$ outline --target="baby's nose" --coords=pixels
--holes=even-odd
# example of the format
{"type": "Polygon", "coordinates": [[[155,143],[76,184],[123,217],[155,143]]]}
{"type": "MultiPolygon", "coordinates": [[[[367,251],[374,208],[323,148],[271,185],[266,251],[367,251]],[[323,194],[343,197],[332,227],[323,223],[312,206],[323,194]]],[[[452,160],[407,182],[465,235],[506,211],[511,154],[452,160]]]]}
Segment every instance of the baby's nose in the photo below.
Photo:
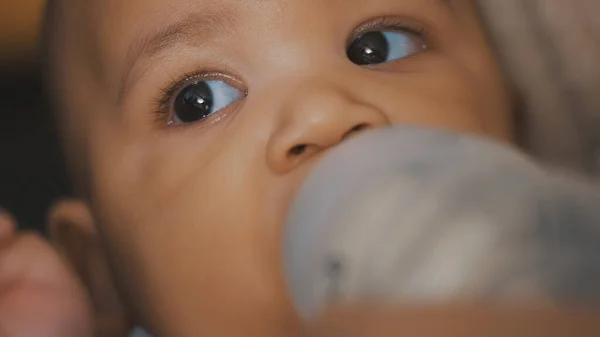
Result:
{"type": "Polygon", "coordinates": [[[333,84],[322,84],[308,83],[297,90],[294,94],[283,106],[280,121],[269,142],[267,150],[267,160],[270,167],[278,173],[286,173],[297,167],[315,155],[336,145],[351,136],[367,129],[389,124],[387,117],[380,110],[356,97],[342,88],[333,84]]]}

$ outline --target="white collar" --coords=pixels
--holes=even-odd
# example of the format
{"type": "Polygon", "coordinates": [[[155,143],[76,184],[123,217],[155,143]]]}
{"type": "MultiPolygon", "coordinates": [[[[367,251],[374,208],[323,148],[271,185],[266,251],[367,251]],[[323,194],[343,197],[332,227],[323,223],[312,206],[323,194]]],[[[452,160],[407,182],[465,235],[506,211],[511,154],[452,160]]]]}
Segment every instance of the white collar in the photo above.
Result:
{"type": "Polygon", "coordinates": [[[153,337],[145,331],[145,330],[140,327],[137,327],[133,329],[129,335],[129,337],[153,337]]]}

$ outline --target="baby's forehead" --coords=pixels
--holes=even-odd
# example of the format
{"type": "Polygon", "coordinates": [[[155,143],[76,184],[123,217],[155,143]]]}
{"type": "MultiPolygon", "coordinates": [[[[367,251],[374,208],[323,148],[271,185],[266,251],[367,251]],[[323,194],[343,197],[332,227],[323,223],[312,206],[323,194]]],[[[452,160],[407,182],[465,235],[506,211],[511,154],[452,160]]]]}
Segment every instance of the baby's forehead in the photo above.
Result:
{"type": "MultiPolygon", "coordinates": [[[[70,17],[64,24],[68,26],[67,30],[74,30],[93,36],[83,36],[81,40],[94,40],[103,48],[111,49],[122,48],[121,43],[127,43],[127,47],[138,40],[143,39],[149,34],[174,33],[167,30],[177,30],[185,25],[185,20],[192,16],[200,17],[206,23],[200,28],[207,29],[215,27],[214,23],[226,22],[229,30],[245,24],[257,30],[273,30],[284,29],[296,23],[308,20],[335,21],[341,18],[363,13],[367,16],[385,16],[390,15],[404,17],[418,16],[423,17],[429,12],[437,10],[441,7],[456,7],[451,3],[471,3],[473,0],[372,0],[368,1],[360,0],[227,0],[92,0],[85,1],[69,0],[52,0],[61,4],[62,12],[70,17]],[[178,22],[182,24],[172,25],[178,22]]],[[[310,31],[310,26],[305,23],[302,29],[310,31]]],[[[196,34],[203,35],[204,31],[199,30],[196,34]]],[[[372,18],[365,16],[364,20],[372,18]]]]}
{"type": "MultiPolygon", "coordinates": [[[[69,12],[80,18],[79,24],[93,25],[98,28],[112,28],[116,31],[123,31],[116,27],[142,29],[146,26],[151,26],[151,22],[172,20],[196,12],[208,18],[218,16],[230,17],[238,16],[242,19],[256,22],[265,21],[271,11],[281,15],[286,13],[286,9],[312,8],[318,10],[325,11],[329,9],[360,8],[379,8],[380,15],[410,15],[416,7],[422,6],[426,8],[441,4],[448,7],[456,7],[452,3],[470,3],[474,0],[372,0],[368,1],[360,0],[245,0],[143,0],[89,0],[85,1],[71,0],[48,0],[52,3],[60,3],[64,12],[69,12]],[[396,10],[392,13],[385,13],[385,7],[396,10]],[[129,22],[129,26],[124,26],[123,21],[129,22]],[[135,22],[142,24],[136,26],[130,25],[135,22]],[[263,15],[243,15],[251,13],[263,15]]],[[[301,10],[294,13],[293,17],[299,17],[310,12],[309,10],[301,10]]],[[[344,15],[344,11],[333,11],[337,16],[344,15]]]]}

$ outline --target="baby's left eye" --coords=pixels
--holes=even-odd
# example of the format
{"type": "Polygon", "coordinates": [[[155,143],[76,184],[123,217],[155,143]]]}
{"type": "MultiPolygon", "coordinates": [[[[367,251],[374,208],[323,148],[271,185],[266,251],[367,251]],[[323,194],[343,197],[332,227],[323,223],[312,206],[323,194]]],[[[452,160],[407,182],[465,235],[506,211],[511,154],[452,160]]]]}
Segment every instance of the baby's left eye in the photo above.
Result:
{"type": "Polygon", "coordinates": [[[225,82],[217,80],[201,80],[187,86],[179,93],[174,102],[173,107],[173,112],[169,124],[187,124],[201,121],[213,114],[243,99],[245,95],[242,91],[225,82]]]}
{"type": "Polygon", "coordinates": [[[347,57],[354,63],[358,65],[376,65],[404,58],[420,52],[426,48],[424,38],[414,33],[394,31],[370,31],[359,36],[351,43],[347,50],[347,57]]]}

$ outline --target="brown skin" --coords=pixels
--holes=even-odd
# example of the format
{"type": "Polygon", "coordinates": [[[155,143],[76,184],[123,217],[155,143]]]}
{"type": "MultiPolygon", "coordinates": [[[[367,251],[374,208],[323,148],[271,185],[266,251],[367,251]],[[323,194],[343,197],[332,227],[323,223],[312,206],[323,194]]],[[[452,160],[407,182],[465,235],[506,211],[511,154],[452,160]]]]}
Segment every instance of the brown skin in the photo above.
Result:
{"type": "Polygon", "coordinates": [[[54,230],[57,241],[80,257],[72,260],[94,294],[103,294],[95,304],[118,314],[124,309],[112,295],[118,290],[136,318],[161,336],[287,336],[303,330],[290,304],[281,270],[280,236],[287,209],[300,184],[318,160],[358,127],[374,128],[392,124],[424,125],[483,135],[505,142],[512,141],[510,97],[485,38],[471,0],[454,0],[447,6],[436,0],[385,0],[359,1],[252,0],[244,1],[173,0],[85,1],[64,0],[54,44],[56,85],[61,104],[63,133],[73,171],[88,197],[89,217],[83,220],[64,210],[67,225],[80,230],[54,230]],[[228,83],[248,93],[246,98],[201,122],[185,126],[168,126],[156,114],[156,101],[174,78],[204,71],[215,72],[229,77],[228,83]],[[370,68],[358,67],[345,56],[346,43],[360,24],[387,15],[427,27],[430,34],[423,41],[429,48],[403,59],[370,68]],[[229,21],[212,40],[207,28],[176,35],[196,39],[190,43],[178,42],[155,57],[136,59],[136,41],[194,13],[214,13],[229,21]],[[78,237],[92,238],[86,254],[69,242],[78,237]],[[92,271],[103,270],[106,260],[111,267],[112,277],[92,271]],[[119,98],[119,87],[133,82],[132,87],[119,98]],[[299,144],[306,146],[303,153],[290,152],[299,144]],[[103,267],[83,268],[92,261],[103,267]]]}
{"type": "Polygon", "coordinates": [[[36,337],[57,337],[92,336],[92,308],[82,284],[78,281],[73,272],[50,245],[35,234],[24,233],[16,234],[14,220],[5,214],[0,214],[0,336],[7,337],[27,336],[36,337]]]}
{"type": "MultiPolygon", "coordinates": [[[[16,234],[12,220],[0,214],[0,337],[13,337],[27,336],[32,337],[108,337],[125,336],[125,331],[119,321],[124,322],[123,315],[113,319],[97,321],[94,335],[90,299],[70,269],[48,243],[33,234],[16,234]]],[[[377,305],[341,306],[331,308],[328,313],[310,327],[307,336],[320,337],[351,337],[372,336],[380,337],[404,335],[429,337],[502,336],[582,336],[597,336],[600,329],[599,310],[543,307],[492,307],[470,303],[455,303],[430,306],[394,308],[377,305]]],[[[70,202],[61,204],[61,208],[81,213],[75,204],[70,202]]]]}
{"type": "Polygon", "coordinates": [[[517,306],[492,306],[479,303],[447,303],[443,304],[401,307],[388,307],[377,305],[346,306],[333,308],[316,324],[311,336],[318,337],[362,337],[367,336],[386,337],[409,336],[444,337],[476,337],[480,336],[499,337],[515,336],[522,337],[577,336],[590,337],[597,336],[600,329],[600,313],[597,308],[561,308],[534,304],[517,306]]]}
{"type": "Polygon", "coordinates": [[[315,162],[357,126],[379,127],[391,124],[425,125],[487,135],[507,142],[511,137],[508,95],[470,1],[453,1],[451,9],[437,0],[407,0],[347,1],[262,0],[244,1],[70,1],[59,26],[57,48],[61,56],[56,65],[61,81],[64,129],[72,160],[85,153],[90,201],[118,286],[138,318],[152,330],[164,336],[196,336],[200,335],[247,336],[280,335],[298,325],[288,300],[280,262],[280,235],[286,212],[295,192],[315,162]],[[219,72],[235,78],[232,84],[249,93],[245,99],[200,124],[168,127],[156,121],[155,106],[163,88],[186,73],[203,71],[219,72]],[[431,33],[427,51],[371,69],[354,65],[345,55],[346,43],[360,24],[388,15],[424,25],[431,33]],[[129,73],[130,55],[137,55],[134,41],[197,12],[215,12],[229,20],[227,26],[213,31],[219,36],[200,43],[197,39],[210,37],[207,29],[179,36],[191,36],[195,43],[178,43],[159,56],[135,60],[129,73]],[[138,79],[117,105],[118,90],[129,78],[138,79]],[[289,153],[296,145],[307,145],[307,150],[298,156],[289,153]]]}

